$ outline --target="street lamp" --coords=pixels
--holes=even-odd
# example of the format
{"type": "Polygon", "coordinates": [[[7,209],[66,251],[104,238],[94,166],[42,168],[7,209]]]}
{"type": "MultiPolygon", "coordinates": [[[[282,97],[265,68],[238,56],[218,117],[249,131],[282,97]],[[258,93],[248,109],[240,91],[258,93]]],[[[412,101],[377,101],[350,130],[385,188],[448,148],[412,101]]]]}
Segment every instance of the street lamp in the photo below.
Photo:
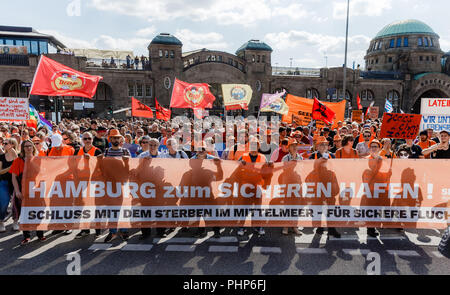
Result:
{"type": "MultiPolygon", "coordinates": [[[[347,68],[347,60],[348,42],[348,37],[349,19],[349,4],[350,0],[347,0],[347,11],[346,30],[345,49],[345,59],[344,64],[343,83],[343,92],[344,98],[346,101],[346,86],[347,68]]],[[[350,105],[351,107],[351,103],[350,101],[350,105]]]]}

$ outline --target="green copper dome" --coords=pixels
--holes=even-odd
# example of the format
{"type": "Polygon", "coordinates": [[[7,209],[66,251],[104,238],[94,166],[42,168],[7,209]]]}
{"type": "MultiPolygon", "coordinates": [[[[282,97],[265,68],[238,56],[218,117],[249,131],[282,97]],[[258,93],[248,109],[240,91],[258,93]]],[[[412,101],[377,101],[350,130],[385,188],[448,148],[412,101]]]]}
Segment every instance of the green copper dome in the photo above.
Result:
{"type": "Polygon", "coordinates": [[[271,47],[265,43],[258,40],[250,40],[244,44],[236,51],[236,55],[238,55],[241,51],[246,50],[255,50],[268,51],[272,52],[273,51],[271,47]]]}
{"type": "Polygon", "coordinates": [[[377,34],[375,38],[379,38],[392,36],[412,34],[427,34],[434,35],[439,37],[433,30],[430,26],[418,20],[403,20],[405,21],[400,21],[392,23],[386,26],[377,34]]]}
{"type": "Polygon", "coordinates": [[[158,35],[152,40],[151,44],[155,44],[172,45],[177,45],[182,46],[182,42],[177,38],[170,34],[166,33],[162,33],[158,35]]]}

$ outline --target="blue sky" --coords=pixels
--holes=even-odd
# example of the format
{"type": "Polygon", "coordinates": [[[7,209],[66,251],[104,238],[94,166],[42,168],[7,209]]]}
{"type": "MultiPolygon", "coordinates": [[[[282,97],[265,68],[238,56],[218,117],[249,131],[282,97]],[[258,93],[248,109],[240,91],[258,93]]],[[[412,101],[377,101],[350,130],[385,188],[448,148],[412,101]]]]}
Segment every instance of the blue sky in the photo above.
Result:
{"type": "MultiPolygon", "coordinates": [[[[30,26],[41,32],[52,34],[69,47],[74,48],[87,48],[133,50],[135,54],[148,54],[147,47],[154,36],[162,31],[176,35],[184,43],[183,52],[203,48],[214,49],[234,53],[242,44],[251,39],[259,39],[269,44],[274,50],[272,57],[272,65],[288,66],[292,57],[294,67],[324,67],[326,55],[329,67],[342,66],[344,58],[345,16],[346,0],[340,0],[146,0],[48,0],[44,1],[24,0],[2,2],[2,11],[12,11],[3,14],[0,24],[5,25],[30,26]]],[[[351,67],[353,61],[364,66],[364,56],[370,41],[385,25],[398,20],[411,19],[418,19],[428,24],[440,35],[441,48],[445,51],[450,51],[450,28],[447,14],[450,4],[444,0],[425,1],[421,0],[351,0],[351,14],[349,34],[349,57],[348,62],[351,67]]]]}

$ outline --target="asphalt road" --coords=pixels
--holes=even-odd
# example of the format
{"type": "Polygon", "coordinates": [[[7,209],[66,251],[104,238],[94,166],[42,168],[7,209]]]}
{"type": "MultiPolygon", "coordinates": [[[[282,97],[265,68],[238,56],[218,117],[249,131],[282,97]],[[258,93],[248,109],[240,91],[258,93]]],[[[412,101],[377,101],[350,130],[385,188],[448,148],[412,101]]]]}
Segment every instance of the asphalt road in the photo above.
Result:
{"type": "Polygon", "coordinates": [[[7,275],[24,274],[47,275],[66,275],[68,268],[73,271],[73,253],[79,253],[81,275],[104,274],[117,274],[138,275],[142,274],[213,275],[298,275],[302,274],[317,275],[366,275],[368,270],[390,275],[395,274],[450,275],[450,259],[444,257],[436,250],[443,231],[433,230],[408,230],[401,232],[394,230],[381,230],[381,236],[375,239],[367,237],[365,229],[339,229],[342,235],[341,239],[328,238],[326,230],[323,235],[315,235],[313,228],[302,229],[303,234],[298,237],[293,235],[283,236],[280,228],[266,229],[266,236],[259,237],[250,230],[244,238],[238,238],[234,229],[224,229],[220,239],[212,239],[213,231],[209,231],[207,236],[200,239],[191,237],[195,229],[181,233],[178,228],[165,239],[156,239],[154,229],[151,237],[143,241],[139,240],[140,231],[131,230],[131,237],[127,243],[118,238],[108,244],[102,243],[107,231],[95,241],[94,234],[74,241],[75,232],[70,235],[49,236],[46,242],[40,242],[34,237],[28,245],[19,246],[22,236],[20,232],[12,232],[11,220],[7,224],[7,233],[0,233],[0,274],[7,275]],[[379,255],[379,260],[372,258],[379,255]]]}

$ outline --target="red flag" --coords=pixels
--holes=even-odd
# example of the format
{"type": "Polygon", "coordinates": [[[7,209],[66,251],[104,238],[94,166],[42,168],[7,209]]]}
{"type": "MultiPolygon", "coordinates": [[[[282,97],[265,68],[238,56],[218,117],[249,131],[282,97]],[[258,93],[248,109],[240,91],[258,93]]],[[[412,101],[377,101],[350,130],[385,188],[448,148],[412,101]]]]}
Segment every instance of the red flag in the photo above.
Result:
{"type": "Polygon", "coordinates": [[[133,97],[132,98],[132,116],[134,117],[153,118],[153,112],[150,107],[149,107],[142,103],[138,100],[133,97]]]}
{"type": "Polygon", "coordinates": [[[332,124],[333,121],[336,115],[334,111],[330,109],[329,109],[324,105],[316,98],[314,98],[314,103],[312,111],[312,118],[315,120],[319,120],[323,121],[328,124],[332,124]]]}
{"type": "Polygon", "coordinates": [[[156,114],[156,118],[160,120],[169,121],[171,117],[171,110],[165,108],[160,105],[155,96],[155,104],[156,114]]]}
{"type": "Polygon", "coordinates": [[[365,119],[367,117],[369,113],[371,108],[374,106],[375,102],[376,101],[373,101],[368,108],[365,115],[365,119]]]}
{"type": "Polygon", "coordinates": [[[208,108],[212,108],[213,103],[216,99],[209,89],[209,85],[204,83],[191,84],[175,79],[174,87],[173,88],[170,106],[172,108],[189,108],[193,109],[198,108],[204,109],[208,108]]]}
{"type": "Polygon", "coordinates": [[[363,108],[363,106],[361,104],[361,99],[359,95],[359,92],[357,95],[357,102],[358,110],[362,110],[363,108]]]}
{"type": "Polygon", "coordinates": [[[91,98],[95,95],[99,81],[104,78],[100,76],[93,76],[77,71],[50,59],[42,55],[38,66],[35,75],[31,88],[30,95],[61,96],[74,96],[91,98]]]}
{"type": "Polygon", "coordinates": [[[225,107],[227,111],[230,110],[238,110],[242,109],[244,110],[248,110],[248,106],[247,103],[242,103],[244,104],[230,105],[225,107]]]}

